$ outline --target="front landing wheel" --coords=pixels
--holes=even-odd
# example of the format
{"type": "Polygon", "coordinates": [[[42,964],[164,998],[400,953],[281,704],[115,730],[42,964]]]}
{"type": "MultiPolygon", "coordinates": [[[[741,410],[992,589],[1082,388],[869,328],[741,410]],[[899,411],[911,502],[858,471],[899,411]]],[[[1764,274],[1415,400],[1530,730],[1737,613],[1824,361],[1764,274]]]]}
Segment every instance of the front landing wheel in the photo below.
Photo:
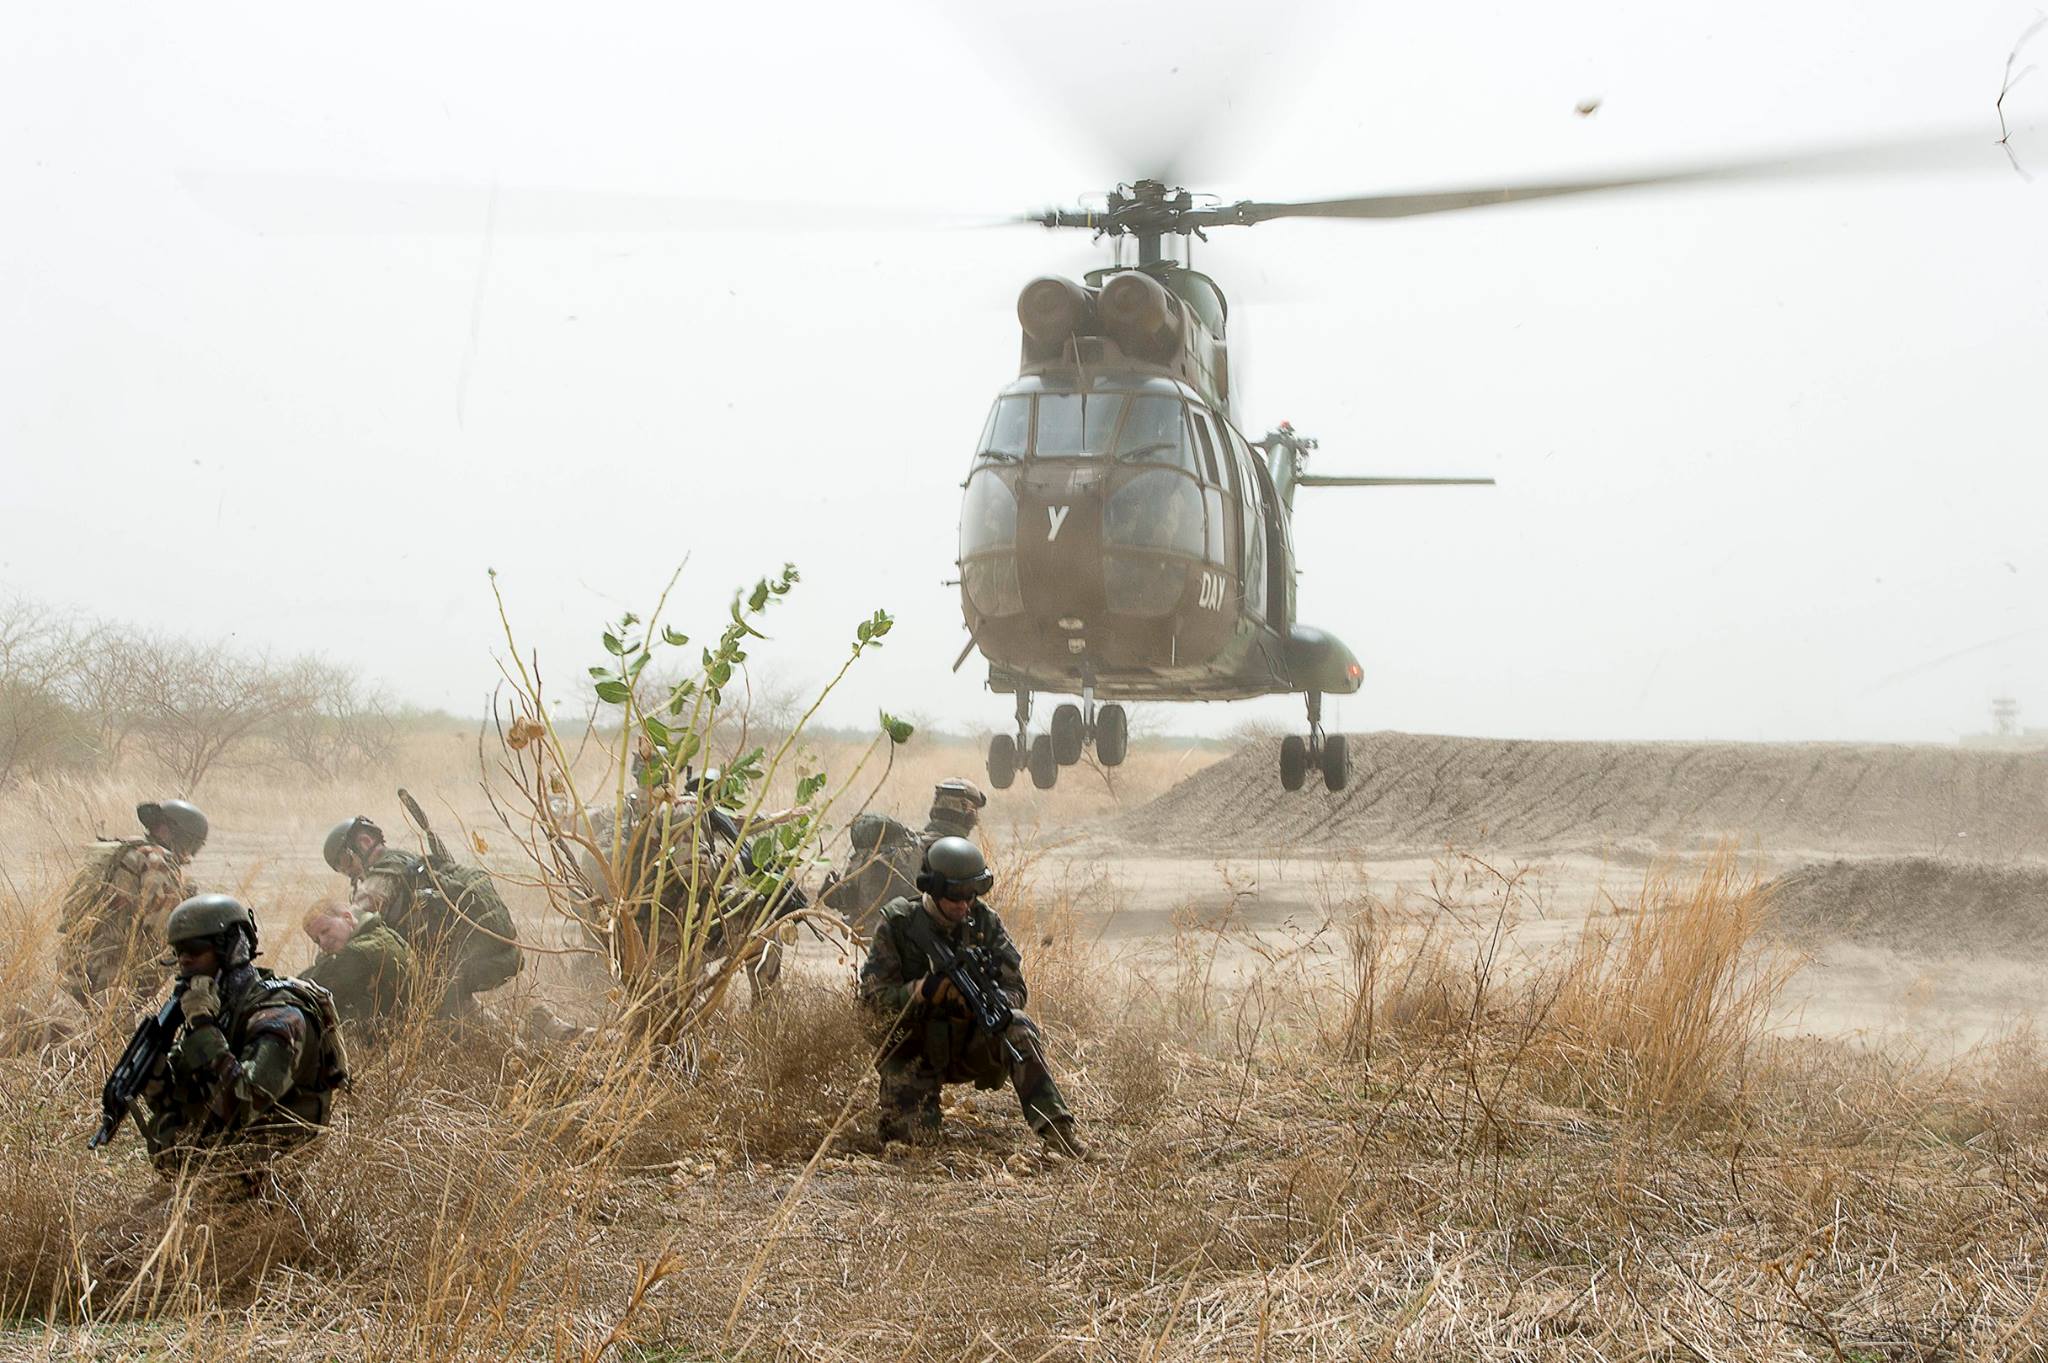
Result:
{"type": "Polygon", "coordinates": [[[1033,738],[1030,746],[1028,764],[1034,787],[1043,790],[1054,788],[1057,779],[1058,767],[1052,737],[1048,734],[1041,733],[1033,738]]]}
{"type": "Polygon", "coordinates": [[[1018,769],[1018,755],[1016,741],[1009,734],[998,734],[990,740],[986,763],[987,773],[991,786],[997,789],[1008,789],[1013,782],[1018,769]]]}

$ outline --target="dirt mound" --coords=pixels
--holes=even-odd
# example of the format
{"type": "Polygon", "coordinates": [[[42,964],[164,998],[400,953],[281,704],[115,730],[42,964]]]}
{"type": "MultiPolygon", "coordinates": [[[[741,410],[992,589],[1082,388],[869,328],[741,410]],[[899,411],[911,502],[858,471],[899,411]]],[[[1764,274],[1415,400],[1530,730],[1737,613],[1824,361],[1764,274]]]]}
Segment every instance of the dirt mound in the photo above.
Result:
{"type": "Polygon", "coordinates": [[[1347,790],[1283,792],[1278,785],[1278,740],[1258,742],[1189,778],[1124,819],[1116,831],[1135,841],[1179,848],[1247,853],[1309,850],[1426,853],[1450,844],[1534,852],[1586,849],[1646,853],[1693,850],[1731,837],[1768,852],[1909,853],[1994,859],[2048,855],[2048,754],[1898,745],[1555,742],[1424,736],[1382,732],[1349,736],[1354,771],[1347,790]]]}
{"type": "Polygon", "coordinates": [[[1814,944],[1843,941],[1919,955],[2048,956],[2048,868],[2028,865],[1995,865],[1911,857],[1822,863],[1802,867],[1771,882],[1767,889],[1774,924],[1782,934],[1814,944]]]}

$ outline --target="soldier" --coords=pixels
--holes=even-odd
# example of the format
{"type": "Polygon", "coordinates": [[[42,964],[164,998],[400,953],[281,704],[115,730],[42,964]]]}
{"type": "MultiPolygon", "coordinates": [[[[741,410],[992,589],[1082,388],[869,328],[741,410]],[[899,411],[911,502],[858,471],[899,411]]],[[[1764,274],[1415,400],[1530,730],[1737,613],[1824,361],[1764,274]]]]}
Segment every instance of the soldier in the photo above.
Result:
{"type": "Polygon", "coordinates": [[[171,911],[192,892],[182,869],[205,844],[210,829],[206,817],[195,805],[174,799],[137,805],[137,818],[148,836],[97,840],[67,888],[60,913],[60,977],[67,992],[90,1009],[98,996],[111,989],[130,994],[138,1004],[154,991],[155,981],[149,966],[171,911]]]}
{"type": "Polygon", "coordinates": [[[971,839],[978,823],[979,813],[987,804],[986,796],[975,783],[964,778],[954,777],[940,782],[935,786],[933,802],[924,831],[923,841],[926,849],[941,838],[948,837],[971,839]]]}
{"type": "Polygon", "coordinates": [[[921,833],[913,834],[904,825],[882,814],[863,814],[855,818],[847,831],[852,850],[845,871],[828,880],[820,895],[824,902],[843,916],[856,937],[864,942],[873,932],[881,907],[894,898],[914,894],[914,881],[928,849],[943,837],[971,838],[987,798],[973,782],[956,776],[936,784],[928,821],[921,833]]]}
{"type": "Polygon", "coordinates": [[[337,824],[324,839],[323,854],[330,867],[349,878],[353,886],[350,909],[358,923],[377,915],[411,948],[418,968],[443,978],[436,1015],[454,1019],[475,1010],[474,995],[509,981],[520,967],[520,954],[509,913],[481,869],[435,863],[387,845],[381,828],[364,815],[337,824]]]}
{"type": "Polygon", "coordinates": [[[326,988],[332,995],[338,1017],[375,1037],[406,1010],[411,998],[415,965],[414,954],[401,937],[376,913],[358,921],[345,904],[330,900],[315,905],[305,916],[303,927],[321,951],[302,978],[326,988]]]}
{"type": "Polygon", "coordinates": [[[1019,954],[994,910],[979,898],[994,884],[981,851],[965,838],[947,837],[931,845],[918,878],[919,897],[901,897],[886,905],[860,974],[860,999],[891,1029],[878,1063],[880,1136],[885,1141],[930,1138],[938,1133],[942,1085],[970,1081],[978,1088],[996,1089],[1007,1078],[1017,1093],[1027,1124],[1056,1154],[1084,1156],[1072,1118],[1046,1066],[1037,1028],[1021,1010],[1028,997],[1019,954]],[[955,953],[975,947],[992,963],[993,984],[1015,1012],[1003,1038],[992,1036],[967,1013],[951,980],[934,966],[933,942],[955,953]],[[1006,1039],[1020,1059],[1012,1059],[1001,1043],[1006,1039]]]}
{"type": "Polygon", "coordinates": [[[194,1160],[208,1173],[236,1173],[254,1181],[275,1155],[301,1145],[327,1127],[336,1090],[347,1081],[346,1061],[330,996],[317,985],[252,965],[259,941],[254,916],[237,899],[209,893],[185,900],[169,916],[165,937],[177,959],[181,1027],[165,1064],[140,1093],[146,1112],[137,1123],[159,1168],[170,1174],[194,1160]]]}

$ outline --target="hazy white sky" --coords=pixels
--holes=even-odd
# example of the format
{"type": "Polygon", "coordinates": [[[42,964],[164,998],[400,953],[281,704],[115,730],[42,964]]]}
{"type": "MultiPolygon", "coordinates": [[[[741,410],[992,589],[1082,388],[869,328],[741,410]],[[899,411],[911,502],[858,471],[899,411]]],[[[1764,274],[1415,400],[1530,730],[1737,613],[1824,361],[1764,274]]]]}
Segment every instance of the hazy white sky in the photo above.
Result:
{"type": "MultiPolygon", "coordinates": [[[[0,587],[151,626],[357,662],[405,699],[476,712],[503,650],[485,571],[496,567],[524,640],[565,690],[583,674],[604,616],[645,604],[687,554],[678,623],[709,629],[734,585],[794,559],[808,577],[760,657],[787,676],[825,676],[859,617],[886,605],[902,625],[827,712],[860,723],[879,705],[964,726],[1007,722],[976,661],[947,674],[964,638],[951,577],[959,479],[992,393],[1016,371],[1015,291],[1033,275],[1100,263],[1078,234],[901,229],[877,205],[1014,211],[1109,188],[1166,126],[1209,122],[1194,187],[1271,198],[1492,182],[1934,131],[1982,133],[1953,173],[1606,196],[1397,223],[1276,223],[1218,238],[1195,256],[1232,294],[1244,426],[1255,435],[1285,416],[1323,441],[1320,470],[1494,473],[1498,490],[1307,491],[1297,525],[1303,618],[1339,632],[1366,663],[1366,689],[1335,707],[1341,726],[1549,737],[1946,738],[1978,727],[2001,689],[2048,724],[2048,388],[2048,73],[2030,77],[2008,102],[2026,182],[1993,144],[2001,69],[2035,2],[1363,5],[1309,15],[1270,5],[977,5],[969,23],[932,4],[757,6],[360,4],[322,11],[255,3],[105,7],[16,0],[0,72],[0,457],[6,471],[0,587]],[[839,230],[537,231],[529,187],[850,205],[839,230]],[[369,180],[348,234],[265,234],[194,195],[185,176],[257,170],[369,180]],[[427,225],[383,178],[507,186],[489,242],[481,191],[427,225]]],[[[1255,714],[1300,715],[1287,700],[1178,710],[1172,728],[1220,730],[1255,714]]],[[[645,225],[618,201],[592,201],[583,225],[645,225]]]]}

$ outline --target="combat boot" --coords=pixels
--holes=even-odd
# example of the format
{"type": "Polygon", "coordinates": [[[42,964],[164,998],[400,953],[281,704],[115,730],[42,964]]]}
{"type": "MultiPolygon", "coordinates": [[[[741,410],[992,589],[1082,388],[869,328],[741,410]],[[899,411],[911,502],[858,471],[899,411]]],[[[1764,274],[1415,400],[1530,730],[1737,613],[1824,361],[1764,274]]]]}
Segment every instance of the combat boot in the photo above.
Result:
{"type": "Polygon", "coordinates": [[[1048,1150],[1056,1156],[1078,1160],[1087,1159],[1088,1149],[1077,1136],[1075,1119],[1071,1115],[1061,1114],[1047,1123],[1038,1133],[1048,1150]]]}

